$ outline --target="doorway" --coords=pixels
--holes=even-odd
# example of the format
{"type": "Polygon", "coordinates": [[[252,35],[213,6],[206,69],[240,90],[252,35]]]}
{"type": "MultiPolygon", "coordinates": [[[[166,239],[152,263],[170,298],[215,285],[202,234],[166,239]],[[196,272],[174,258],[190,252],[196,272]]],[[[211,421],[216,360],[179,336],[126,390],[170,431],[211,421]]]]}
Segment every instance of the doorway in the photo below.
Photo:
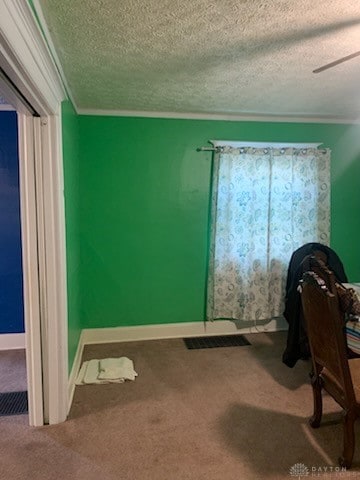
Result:
{"type": "Polygon", "coordinates": [[[0,297],[0,310],[1,314],[0,335],[12,335],[8,339],[1,336],[0,349],[4,349],[8,345],[9,349],[25,346],[24,335],[23,295],[22,286],[21,238],[20,219],[19,165],[18,148],[17,115],[15,110],[0,96],[0,217],[0,282],[1,286],[0,297]]]}
{"type": "Polygon", "coordinates": [[[68,412],[67,306],[66,279],[65,219],[63,185],[61,114],[61,102],[66,99],[66,93],[59,73],[29,3],[22,0],[0,0],[0,90],[17,112],[19,140],[19,164],[22,248],[23,286],[29,416],[30,425],[56,424],[65,420],[68,412]]]}
{"type": "MultiPolygon", "coordinates": [[[[36,207],[34,131],[33,118],[34,113],[0,69],[0,94],[8,104],[17,105],[8,115],[6,129],[12,143],[4,154],[3,177],[13,177],[3,181],[8,205],[3,223],[3,236],[7,237],[7,249],[13,250],[5,253],[8,265],[3,267],[3,273],[8,275],[6,279],[8,283],[7,288],[3,287],[3,292],[10,297],[3,305],[7,312],[2,327],[8,333],[3,335],[2,343],[12,351],[10,355],[2,354],[4,364],[13,367],[20,374],[26,372],[25,378],[16,378],[16,372],[5,372],[5,379],[19,387],[26,383],[29,425],[41,426],[47,421],[44,406],[43,374],[41,340],[40,286],[38,278],[39,263],[38,234],[36,219],[36,207]],[[31,234],[28,226],[30,216],[33,221],[31,234]],[[23,331],[14,333],[8,331],[21,330],[23,331]],[[30,271],[28,265],[30,261],[32,265],[30,271]],[[31,289],[31,300],[28,296],[31,289]]],[[[20,397],[5,397],[2,402],[5,409],[11,408],[13,402],[18,402],[20,397]]],[[[21,401],[24,408],[24,396],[21,401]]]]}
{"type": "Polygon", "coordinates": [[[27,414],[27,384],[25,346],[25,335],[23,301],[23,284],[21,250],[20,205],[17,115],[15,110],[0,94],[0,313],[0,416],[27,414]]]}

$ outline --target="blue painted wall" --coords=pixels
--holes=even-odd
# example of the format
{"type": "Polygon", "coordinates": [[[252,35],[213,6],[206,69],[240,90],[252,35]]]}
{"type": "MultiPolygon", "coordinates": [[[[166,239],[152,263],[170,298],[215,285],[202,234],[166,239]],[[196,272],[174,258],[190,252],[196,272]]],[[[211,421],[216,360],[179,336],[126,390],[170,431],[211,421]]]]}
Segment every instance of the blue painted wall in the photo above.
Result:
{"type": "Polygon", "coordinates": [[[0,334],[7,333],[24,333],[23,297],[22,276],[20,210],[18,159],[17,122],[17,112],[0,111],[0,334]]]}

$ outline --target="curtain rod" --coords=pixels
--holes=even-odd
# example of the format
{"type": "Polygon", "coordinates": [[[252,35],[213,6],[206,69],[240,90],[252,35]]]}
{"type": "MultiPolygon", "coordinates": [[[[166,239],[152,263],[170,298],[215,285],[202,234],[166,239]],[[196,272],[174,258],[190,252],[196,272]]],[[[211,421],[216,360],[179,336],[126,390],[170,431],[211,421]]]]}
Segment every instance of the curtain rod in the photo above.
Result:
{"type": "Polygon", "coordinates": [[[221,152],[222,151],[224,147],[218,146],[216,147],[200,147],[195,150],[198,152],[204,151],[208,151],[221,152]]]}
{"type": "MultiPolygon", "coordinates": [[[[319,146],[323,144],[319,143],[317,144],[299,145],[289,146],[291,145],[277,146],[252,146],[250,145],[246,147],[247,146],[234,146],[233,148],[243,149],[244,148],[264,148],[268,149],[277,148],[283,149],[290,148],[300,149],[315,148],[319,148],[319,146]]],[[[226,147],[231,145],[215,145],[217,146],[207,147],[208,146],[203,147],[199,147],[195,150],[198,152],[209,151],[220,153],[224,150],[225,146],[226,147]]]]}
{"type": "Polygon", "coordinates": [[[263,148],[270,149],[275,148],[279,149],[290,148],[300,149],[313,148],[317,148],[324,144],[320,142],[262,142],[246,140],[241,141],[229,140],[209,140],[210,146],[206,146],[197,148],[197,152],[204,151],[208,151],[221,153],[226,147],[236,148],[263,148]]]}

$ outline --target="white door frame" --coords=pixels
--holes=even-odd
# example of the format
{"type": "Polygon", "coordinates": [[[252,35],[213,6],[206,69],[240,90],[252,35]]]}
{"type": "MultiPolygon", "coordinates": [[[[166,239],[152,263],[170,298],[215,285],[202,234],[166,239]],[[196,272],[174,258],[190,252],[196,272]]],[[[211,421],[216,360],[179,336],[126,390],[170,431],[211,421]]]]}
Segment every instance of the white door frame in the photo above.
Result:
{"type": "Polygon", "coordinates": [[[19,164],[23,258],[25,333],[26,337],[29,415],[31,425],[54,424],[66,420],[68,407],[67,316],[65,229],[61,118],[61,103],[66,97],[61,79],[27,0],[0,0],[0,66],[18,91],[1,82],[1,88],[5,96],[18,112],[19,140],[19,164]],[[37,120],[31,115],[26,100],[41,117],[37,120]],[[45,373],[47,382],[41,381],[45,373]]]}
{"type": "Polygon", "coordinates": [[[29,421],[30,425],[38,426],[44,424],[44,414],[42,370],[41,332],[40,317],[40,303],[39,294],[40,290],[38,270],[37,231],[34,227],[36,223],[36,201],[35,178],[34,147],[33,117],[22,113],[18,113],[19,151],[19,170],[21,213],[21,231],[22,239],[24,312],[26,348],[27,380],[28,389],[29,421]]]}

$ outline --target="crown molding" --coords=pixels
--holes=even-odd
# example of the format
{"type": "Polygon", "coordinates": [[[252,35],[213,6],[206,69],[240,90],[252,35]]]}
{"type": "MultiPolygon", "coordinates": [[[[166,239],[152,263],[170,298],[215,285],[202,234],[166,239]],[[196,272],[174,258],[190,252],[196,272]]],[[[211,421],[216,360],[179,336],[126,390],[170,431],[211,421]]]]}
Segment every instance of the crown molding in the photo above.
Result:
{"type": "Polygon", "coordinates": [[[57,69],[67,95],[71,101],[73,105],[76,113],[78,109],[74,98],[70,88],[67,81],[64,71],[58,56],[52,38],[51,34],[47,25],[45,17],[39,0],[33,0],[33,5],[36,12],[38,22],[43,34],[44,38],[57,69]]]}
{"type": "Polygon", "coordinates": [[[27,0],[0,0],[0,58],[2,66],[5,72],[13,72],[10,76],[11,80],[27,99],[40,115],[52,113],[57,115],[59,103],[66,98],[66,93],[59,73],[34,15],[27,0]],[[33,92],[37,92],[36,97],[33,92]]]}
{"type": "Polygon", "coordinates": [[[254,122],[272,122],[295,123],[350,124],[360,124],[360,117],[356,119],[352,118],[337,117],[331,116],[309,116],[261,114],[233,114],[197,113],[193,113],[149,111],[117,110],[94,109],[78,108],[76,110],[79,115],[100,116],[136,117],[172,119],[199,120],[208,120],[233,121],[237,122],[241,121],[254,122]]]}

